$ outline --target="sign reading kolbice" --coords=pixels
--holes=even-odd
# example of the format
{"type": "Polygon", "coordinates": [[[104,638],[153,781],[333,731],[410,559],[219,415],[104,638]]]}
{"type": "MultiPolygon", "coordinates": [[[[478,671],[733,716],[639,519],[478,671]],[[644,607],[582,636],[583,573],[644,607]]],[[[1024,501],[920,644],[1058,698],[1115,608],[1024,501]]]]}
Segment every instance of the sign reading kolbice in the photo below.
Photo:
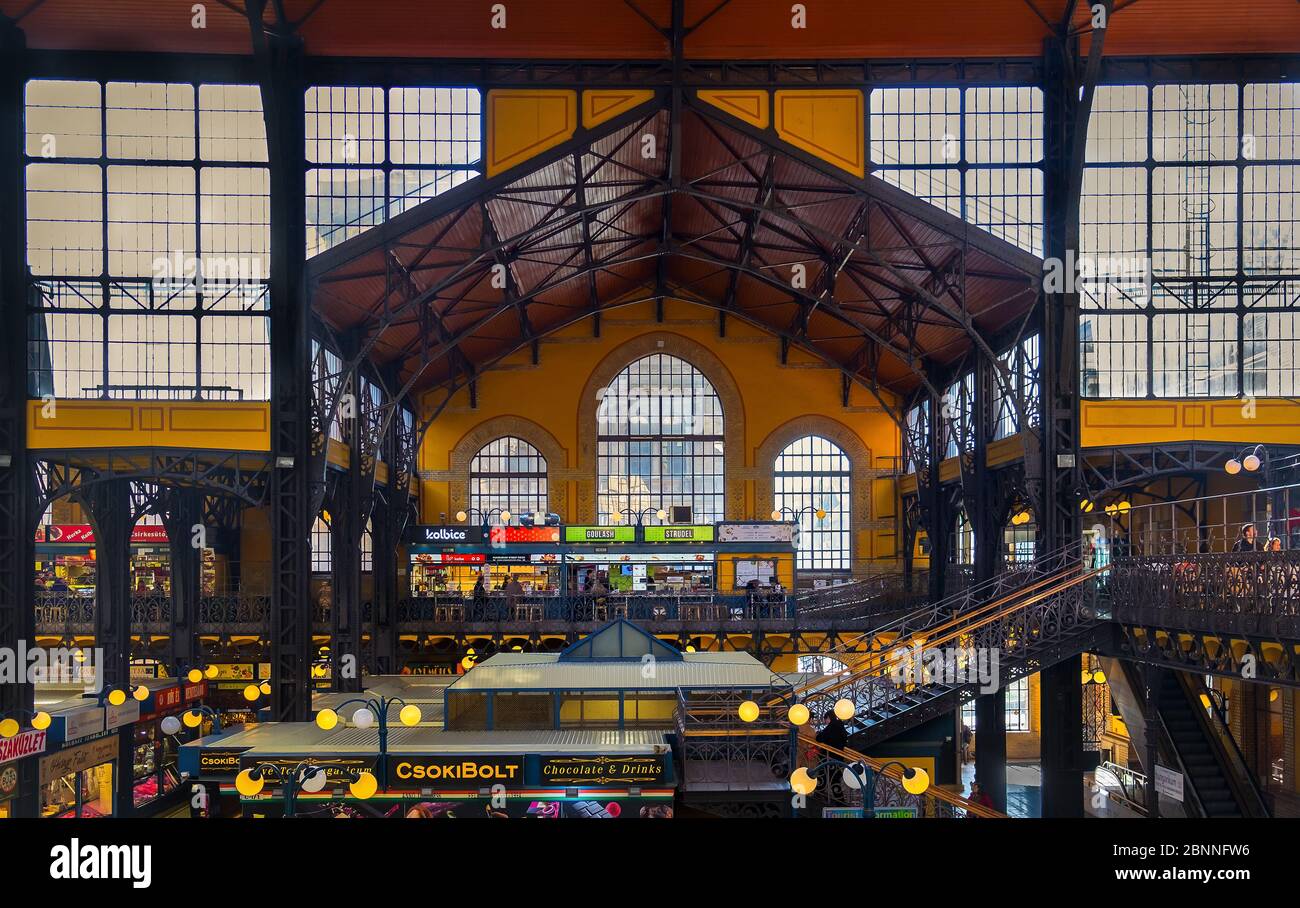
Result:
{"type": "Polygon", "coordinates": [[[543,757],[541,761],[540,780],[543,784],[628,785],[650,784],[662,781],[666,770],[664,757],[660,755],[632,755],[628,756],[577,756],[543,757]]]}

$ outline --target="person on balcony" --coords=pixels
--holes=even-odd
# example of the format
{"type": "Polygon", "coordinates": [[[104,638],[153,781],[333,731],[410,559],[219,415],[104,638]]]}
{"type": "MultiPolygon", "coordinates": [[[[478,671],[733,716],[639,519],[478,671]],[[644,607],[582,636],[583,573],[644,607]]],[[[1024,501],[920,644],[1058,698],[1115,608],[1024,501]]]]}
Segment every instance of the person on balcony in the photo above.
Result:
{"type": "Polygon", "coordinates": [[[1265,546],[1265,551],[1270,552],[1282,552],[1282,542],[1280,538],[1275,536],[1269,539],[1265,546]]]}
{"type": "Polygon", "coordinates": [[[1253,523],[1247,523],[1242,526],[1239,537],[1233,547],[1233,553],[1248,552],[1253,552],[1259,550],[1257,541],[1258,531],[1253,523]]]}

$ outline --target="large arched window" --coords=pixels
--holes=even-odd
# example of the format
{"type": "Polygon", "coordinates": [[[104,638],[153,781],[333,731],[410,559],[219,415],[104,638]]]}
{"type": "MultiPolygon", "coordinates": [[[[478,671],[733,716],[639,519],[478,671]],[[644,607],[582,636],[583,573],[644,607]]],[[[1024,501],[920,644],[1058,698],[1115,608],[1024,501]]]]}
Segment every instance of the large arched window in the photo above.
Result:
{"type": "MultiPolygon", "coordinates": [[[[547,461],[533,445],[517,437],[503,436],[492,441],[479,450],[471,461],[469,499],[470,507],[486,515],[497,508],[511,513],[511,523],[518,525],[520,515],[548,512],[547,461]]],[[[499,518],[494,516],[492,522],[496,522],[499,518]]]]}
{"type": "MultiPolygon", "coordinates": [[[[609,524],[619,512],[667,509],[673,506],[691,506],[693,523],[711,523],[724,518],[724,418],[721,404],[711,383],[694,366],[669,354],[651,354],[629,365],[603,390],[597,412],[598,463],[598,520],[609,524]]],[[[646,523],[659,522],[654,513],[646,515],[646,523]]]]}
{"type": "Polygon", "coordinates": [[[851,533],[851,477],[849,460],[841,448],[822,436],[807,435],[791,443],[776,458],[774,479],[775,507],[797,513],[800,532],[797,565],[801,570],[850,570],[852,558],[851,533]],[[824,511],[824,517],[818,520],[817,511],[824,511]]]}

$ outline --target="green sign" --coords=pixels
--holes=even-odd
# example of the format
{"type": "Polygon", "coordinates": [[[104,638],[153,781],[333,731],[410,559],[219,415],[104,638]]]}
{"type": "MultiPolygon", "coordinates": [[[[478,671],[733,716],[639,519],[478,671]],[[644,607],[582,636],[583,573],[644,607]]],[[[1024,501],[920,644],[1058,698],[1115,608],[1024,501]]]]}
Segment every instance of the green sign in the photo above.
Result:
{"type": "Polygon", "coordinates": [[[876,808],[873,814],[875,818],[917,818],[917,808],[914,806],[898,806],[896,807],[890,807],[876,808]]]}
{"type": "Polygon", "coordinates": [[[652,525],[643,527],[645,542],[712,542],[715,538],[714,525],[692,525],[676,526],[652,525]]]}
{"type": "Polygon", "coordinates": [[[566,543],[618,543],[635,541],[635,526],[566,526],[564,538],[566,543]]]}

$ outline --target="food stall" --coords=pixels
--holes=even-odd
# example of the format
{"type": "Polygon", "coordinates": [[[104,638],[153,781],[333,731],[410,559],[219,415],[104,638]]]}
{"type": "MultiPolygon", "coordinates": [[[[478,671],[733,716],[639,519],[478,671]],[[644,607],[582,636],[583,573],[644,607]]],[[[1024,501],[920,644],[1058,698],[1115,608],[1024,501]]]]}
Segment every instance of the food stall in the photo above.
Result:
{"type": "MultiPolygon", "coordinates": [[[[36,540],[36,584],[40,592],[93,596],[96,582],[96,556],[93,529],[86,524],[53,524],[39,527],[36,540]]],[[[135,595],[169,595],[171,590],[171,566],[169,542],[165,528],[158,524],[136,524],[131,534],[130,587],[135,595]]],[[[203,595],[214,595],[217,584],[218,557],[211,547],[201,551],[200,582],[203,595]]]]}
{"type": "Polygon", "coordinates": [[[512,579],[518,581],[526,593],[535,595],[559,593],[562,587],[561,559],[559,553],[561,527],[492,527],[485,533],[480,525],[414,526],[408,536],[409,546],[411,595],[421,597],[446,595],[471,596],[481,577],[486,591],[502,591],[512,579]]]}
{"type": "MultiPolygon", "coordinates": [[[[600,596],[605,614],[591,617],[677,617],[679,604],[759,595],[780,600],[795,586],[795,561],[791,522],[764,521],[690,525],[636,525],[539,527],[413,526],[409,539],[411,595],[455,604],[471,597],[480,578],[489,597],[501,594],[509,581],[516,578],[529,601],[560,595],[579,603],[600,596]],[[617,610],[603,606],[624,600],[638,607],[617,610]]],[[[442,609],[446,618],[458,606],[442,609]]]]}
{"type": "Polygon", "coordinates": [[[141,682],[149,691],[149,695],[140,705],[141,712],[133,731],[133,806],[138,811],[154,808],[181,788],[181,777],[177,765],[178,739],[195,734],[185,727],[179,735],[167,735],[162,731],[161,722],[166,717],[180,713],[203,701],[207,693],[206,679],[196,683],[174,679],[160,679],[141,682]]]}

